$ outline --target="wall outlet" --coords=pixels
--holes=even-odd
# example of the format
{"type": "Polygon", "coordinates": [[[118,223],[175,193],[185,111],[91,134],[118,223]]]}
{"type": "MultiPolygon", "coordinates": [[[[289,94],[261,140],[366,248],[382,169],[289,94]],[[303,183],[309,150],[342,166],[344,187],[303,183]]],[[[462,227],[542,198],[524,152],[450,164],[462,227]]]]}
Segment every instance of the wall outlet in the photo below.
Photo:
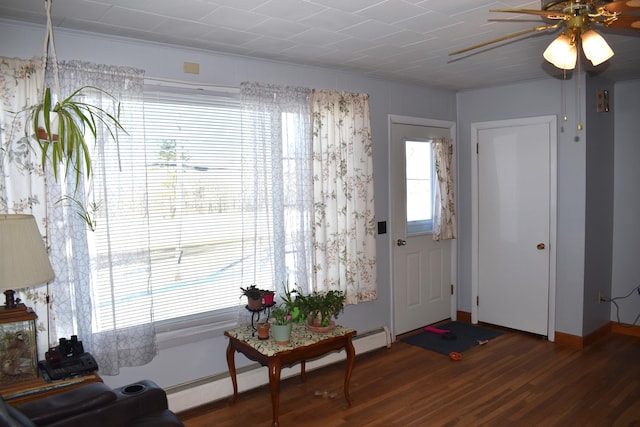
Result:
{"type": "Polygon", "coordinates": [[[598,302],[599,304],[605,301],[603,293],[600,290],[598,293],[598,302]]]}

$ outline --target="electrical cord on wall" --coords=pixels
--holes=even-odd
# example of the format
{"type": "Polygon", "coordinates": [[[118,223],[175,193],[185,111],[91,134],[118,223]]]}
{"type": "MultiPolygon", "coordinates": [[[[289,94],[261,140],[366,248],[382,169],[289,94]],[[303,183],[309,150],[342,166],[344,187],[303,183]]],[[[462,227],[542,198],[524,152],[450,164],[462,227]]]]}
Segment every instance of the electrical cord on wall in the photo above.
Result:
{"type": "Polygon", "coordinates": [[[602,301],[606,302],[610,302],[614,304],[616,308],[616,316],[617,322],[620,326],[627,327],[634,327],[640,318],[640,314],[635,318],[633,323],[629,325],[623,324],[621,323],[619,313],[620,309],[616,301],[620,299],[625,299],[631,296],[636,291],[640,296],[640,284],[630,291],[627,295],[620,297],[616,297],[610,298],[602,297],[602,301]]]}

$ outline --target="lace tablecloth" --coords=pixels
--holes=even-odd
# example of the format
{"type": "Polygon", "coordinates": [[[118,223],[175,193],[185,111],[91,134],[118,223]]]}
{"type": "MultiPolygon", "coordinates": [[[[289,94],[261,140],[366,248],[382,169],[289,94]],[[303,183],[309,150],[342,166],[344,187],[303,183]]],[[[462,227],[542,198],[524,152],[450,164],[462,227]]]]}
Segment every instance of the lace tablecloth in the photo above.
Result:
{"type": "Polygon", "coordinates": [[[294,323],[292,326],[292,330],[290,343],[285,345],[277,344],[271,336],[268,340],[260,340],[251,326],[244,326],[225,331],[225,334],[242,341],[245,342],[259,352],[267,356],[271,356],[279,352],[290,350],[300,347],[307,346],[329,338],[343,336],[349,333],[355,333],[354,329],[336,325],[331,331],[324,333],[317,333],[309,331],[304,324],[294,323]]]}

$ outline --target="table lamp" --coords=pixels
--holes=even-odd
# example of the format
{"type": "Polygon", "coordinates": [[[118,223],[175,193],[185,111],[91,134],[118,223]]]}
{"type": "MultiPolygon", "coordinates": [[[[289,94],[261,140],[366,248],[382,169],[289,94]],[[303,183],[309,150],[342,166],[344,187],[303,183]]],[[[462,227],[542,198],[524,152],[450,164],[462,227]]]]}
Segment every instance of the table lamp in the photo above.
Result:
{"type": "Polygon", "coordinates": [[[54,273],[45,247],[34,216],[18,214],[0,214],[0,290],[4,290],[6,300],[4,307],[0,306],[0,311],[15,309],[17,305],[13,290],[46,283],[54,278],[54,273]]]}

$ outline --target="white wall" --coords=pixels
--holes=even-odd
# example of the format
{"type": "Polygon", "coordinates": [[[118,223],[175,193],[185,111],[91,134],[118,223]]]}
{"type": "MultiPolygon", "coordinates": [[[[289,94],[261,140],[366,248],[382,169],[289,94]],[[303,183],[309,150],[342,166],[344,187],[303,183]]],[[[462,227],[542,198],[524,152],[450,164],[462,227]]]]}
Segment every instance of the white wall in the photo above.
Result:
{"type": "MultiPolygon", "coordinates": [[[[612,105],[615,115],[615,138],[614,203],[613,248],[612,267],[612,295],[618,297],[625,296],[634,288],[640,284],[640,124],[640,80],[616,83],[612,105]]],[[[640,296],[634,292],[629,298],[617,301],[620,308],[619,315],[622,323],[632,324],[640,313],[640,296]]],[[[615,307],[611,307],[611,320],[617,320],[615,307]]]]}
{"type": "MultiPolygon", "coordinates": [[[[124,39],[99,37],[84,33],[56,29],[55,40],[59,59],[78,59],[105,64],[139,67],[146,70],[146,76],[204,82],[225,85],[239,85],[243,80],[369,93],[373,141],[376,212],[377,221],[389,221],[389,213],[387,116],[391,114],[450,121],[455,121],[455,92],[366,77],[355,73],[244,58],[153,44],[142,43],[124,39]],[[200,63],[200,75],[183,74],[184,61],[200,63]]],[[[180,384],[226,371],[225,339],[219,335],[194,343],[161,350],[160,355],[147,366],[123,369],[119,376],[105,378],[105,382],[113,386],[122,385],[143,378],[151,378],[164,387],[180,384]]],[[[361,332],[373,330],[391,323],[390,253],[389,235],[380,235],[377,242],[377,257],[379,297],[377,301],[348,307],[340,317],[340,322],[361,332]]],[[[44,27],[0,21],[0,56],[28,58],[41,55],[44,36],[44,27]]]]}
{"type": "Polygon", "coordinates": [[[611,291],[613,228],[614,151],[614,110],[597,112],[597,92],[606,90],[613,95],[614,87],[612,83],[601,77],[595,77],[586,79],[586,131],[587,135],[586,178],[585,264],[585,277],[583,311],[583,336],[593,332],[609,321],[611,304],[603,304],[598,301],[599,292],[609,295],[611,291]]]}

